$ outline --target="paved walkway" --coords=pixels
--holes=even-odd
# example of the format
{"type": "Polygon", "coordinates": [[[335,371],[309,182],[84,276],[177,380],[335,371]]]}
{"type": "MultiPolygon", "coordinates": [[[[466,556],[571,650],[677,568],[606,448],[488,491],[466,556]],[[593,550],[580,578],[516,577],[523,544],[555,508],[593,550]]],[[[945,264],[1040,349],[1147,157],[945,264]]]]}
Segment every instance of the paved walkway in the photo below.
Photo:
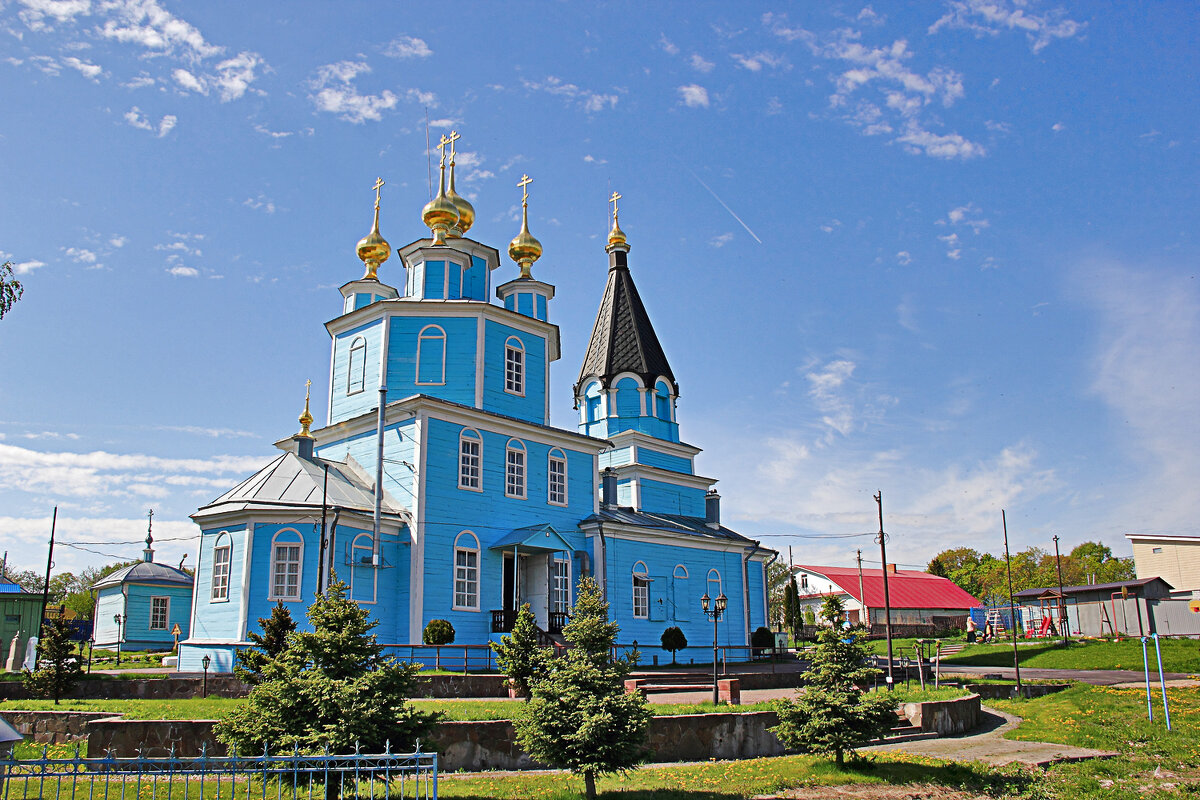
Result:
{"type": "Polygon", "coordinates": [[[995,766],[1013,763],[1043,766],[1058,762],[1113,757],[1118,753],[1051,743],[1004,739],[1004,733],[1017,727],[1022,719],[984,706],[984,725],[966,735],[871,746],[861,749],[870,752],[900,752],[964,762],[980,761],[995,766]]]}

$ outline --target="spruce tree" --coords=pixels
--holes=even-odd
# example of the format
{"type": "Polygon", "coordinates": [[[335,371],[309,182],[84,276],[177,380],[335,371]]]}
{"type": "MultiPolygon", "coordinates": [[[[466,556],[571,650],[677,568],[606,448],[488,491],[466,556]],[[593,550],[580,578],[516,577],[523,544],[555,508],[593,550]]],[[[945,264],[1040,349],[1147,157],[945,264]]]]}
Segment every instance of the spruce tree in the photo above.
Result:
{"type": "Polygon", "coordinates": [[[818,640],[809,670],[804,674],[805,687],[795,701],[783,700],[778,707],[779,725],[771,729],[785,745],[806,753],[834,754],[838,768],[844,767],[844,753],[881,737],[896,721],[896,705],[887,694],[867,694],[866,687],[880,672],[871,665],[861,627],[843,628],[839,625],[844,609],[839,598],[832,596],[827,598],[822,608],[822,618],[829,624],[819,629],[818,640]]]}
{"type": "Polygon", "coordinates": [[[625,693],[624,680],[632,667],[628,658],[614,658],[612,652],[619,626],[608,619],[608,607],[595,580],[587,577],[580,582],[570,622],[562,631],[571,646],[566,654],[552,661],[547,675],[530,680],[531,699],[513,720],[518,743],[533,759],[550,766],[568,769],[584,778],[587,800],[596,798],[595,776],[630,770],[644,760],[644,741],[651,714],[642,695],[625,693]]]}
{"type": "Polygon", "coordinates": [[[493,642],[489,645],[496,654],[499,668],[508,678],[516,693],[528,700],[530,696],[529,682],[533,677],[543,677],[549,665],[550,653],[540,643],[536,621],[529,604],[523,604],[519,609],[511,632],[501,637],[500,642],[493,642]]]}
{"type": "Polygon", "coordinates": [[[297,626],[288,609],[283,605],[282,601],[278,601],[269,618],[258,618],[259,625],[262,630],[261,634],[252,631],[248,633],[247,637],[255,647],[238,650],[234,671],[238,678],[247,684],[254,685],[261,683],[264,665],[281,654],[288,646],[288,635],[294,632],[297,626]]]}
{"type": "Polygon", "coordinates": [[[326,746],[333,753],[353,752],[356,744],[365,752],[381,752],[388,742],[395,749],[410,747],[429,730],[438,715],[420,714],[407,702],[416,688],[418,666],[386,657],[371,631],[378,623],[369,621],[367,611],[346,597],[346,585],[336,580],[323,595],[319,593],[307,613],[313,631],[287,633],[287,648],[262,664],[260,680],[245,702],[216,725],[217,738],[244,753],[261,752],[265,746],[276,752],[297,747],[304,753],[321,752],[326,746]]]}
{"type": "Polygon", "coordinates": [[[43,625],[42,638],[37,642],[35,671],[25,671],[22,680],[26,688],[36,696],[46,698],[52,697],[57,706],[62,696],[72,688],[80,676],[80,664],[74,653],[74,646],[70,636],[72,629],[65,615],[59,614],[43,625]]]}

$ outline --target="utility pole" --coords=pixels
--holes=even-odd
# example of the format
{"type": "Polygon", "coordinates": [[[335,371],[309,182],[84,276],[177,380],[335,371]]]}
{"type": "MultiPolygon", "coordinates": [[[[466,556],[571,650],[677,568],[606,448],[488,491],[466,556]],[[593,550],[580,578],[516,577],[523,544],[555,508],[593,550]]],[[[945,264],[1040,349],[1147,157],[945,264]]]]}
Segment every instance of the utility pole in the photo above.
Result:
{"type": "Polygon", "coordinates": [[[1060,631],[1062,635],[1064,648],[1068,645],[1068,630],[1069,626],[1067,613],[1063,591],[1063,585],[1061,567],[1061,559],[1059,547],[1059,537],[1056,533],[1053,538],[1055,546],[1059,599],[1059,621],[1060,631]]]}
{"type": "Polygon", "coordinates": [[[46,570],[43,588],[43,595],[41,607],[41,612],[39,616],[37,634],[40,643],[42,635],[42,631],[48,600],[48,594],[54,547],[57,511],[57,507],[55,505],[52,518],[52,524],[46,570]]]}
{"type": "Polygon", "coordinates": [[[1021,681],[1016,630],[1017,626],[1015,612],[1015,600],[1013,594],[1013,589],[1011,569],[1011,561],[1007,534],[1006,517],[1004,509],[1002,509],[1002,521],[1003,529],[1010,604],[1011,634],[1017,686],[1019,696],[1021,689],[1021,681]]]}
{"type": "Polygon", "coordinates": [[[879,525],[879,533],[877,538],[881,551],[882,570],[885,613],[885,634],[887,643],[888,665],[887,685],[890,692],[894,687],[892,631],[890,613],[890,597],[887,573],[886,542],[886,535],[884,531],[881,489],[873,496],[878,505],[879,525]]]}
{"type": "Polygon", "coordinates": [[[862,556],[861,549],[857,549],[856,554],[858,573],[858,579],[863,617],[860,621],[867,629],[869,635],[869,609],[867,603],[864,587],[862,568],[862,556]]]}

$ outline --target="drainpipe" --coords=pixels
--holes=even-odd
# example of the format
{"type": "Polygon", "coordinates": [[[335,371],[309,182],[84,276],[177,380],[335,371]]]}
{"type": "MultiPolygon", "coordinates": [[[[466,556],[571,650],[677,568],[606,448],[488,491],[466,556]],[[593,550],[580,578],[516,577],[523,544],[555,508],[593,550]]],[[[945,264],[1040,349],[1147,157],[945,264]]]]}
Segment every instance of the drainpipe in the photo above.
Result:
{"type": "Polygon", "coordinates": [[[379,390],[379,402],[377,428],[377,457],[373,524],[373,539],[372,564],[375,568],[380,566],[381,526],[381,515],[384,445],[384,433],[386,406],[387,387],[385,383],[381,383],[379,390]]]}

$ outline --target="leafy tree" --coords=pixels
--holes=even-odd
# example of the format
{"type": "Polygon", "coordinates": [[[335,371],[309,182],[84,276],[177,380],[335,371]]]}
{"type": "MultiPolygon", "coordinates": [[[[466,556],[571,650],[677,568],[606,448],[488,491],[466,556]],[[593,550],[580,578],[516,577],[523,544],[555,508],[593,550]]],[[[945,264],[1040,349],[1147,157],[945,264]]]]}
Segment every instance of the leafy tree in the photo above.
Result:
{"type": "Polygon", "coordinates": [[[768,627],[760,626],[751,633],[751,646],[756,650],[761,651],[772,650],[775,644],[774,635],[768,627]]]}
{"type": "Polygon", "coordinates": [[[217,724],[215,731],[218,739],[242,752],[261,752],[266,745],[276,751],[298,748],[304,753],[318,752],[327,746],[332,753],[352,752],[358,743],[365,752],[381,752],[387,743],[400,747],[409,746],[426,733],[438,716],[418,713],[407,701],[416,687],[418,666],[386,658],[372,631],[378,622],[369,622],[367,611],[346,597],[347,585],[336,580],[324,594],[318,594],[306,613],[313,630],[286,634],[287,647],[261,665],[261,681],[253,687],[246,701],[217,724]]]}
{"type": "Polygon", "coordinates": [[[676,652],[685,648],[689,645],[683,630],[677,626],[672,626],[665,629],[661,637],[661,641],[662,649],[672,653],[672,665],[676,665],[676,652]]]}
{"type": "Polygon", "coordinates": [[[518,743],[535,759],[547,765],[566,769],[583,776],[588,800],[596,798],[595,778],[599,775],[630,770],[643,761],[645,737],[651,714],[641,694],[625,692],[623,682],[632,665],[627,658],[613,658],[612,649],[620,626],[608,620],[608,607],[595,580],[587,577],[580,582],[571,621],[564,629],[564,635],[572,647],[561,657],[554,660],[545,676],[531,679],[532,698],[515,716],[514,726],[518,743]]]}
{"type": "Polygon", "coordinates": [[[784,628],[795,638],[799,636],[800,622],[800,608],[797,584],[793,573],[790,578],[785,588],[784,607],[784,628]]]}
{"type": "Polygon", "coordinates": [[[23,295],[23,285],[13,277],[12,261],[5,261],[0,266],[0,320],[23,295]]]}
{"type": "Polygon", "coordinates": [[[52,697],[57,706],[62,695],[70,690],[80,675],[79,661],[74,655],[74,644],[70,637],[72,629],[69,621],[60,615],[43,624],[42,636],[37,645],[37,662],[35,671],[25,671],[22,679],[25,687],[37,697],[52,697]]]}
{"type": "Polygon", "coordinates": [[[452,624],[448,620],[440,619],[433,619],[428,623],[423,631],[422,638],[423,643],[427,645],[443,645],[453,643],[455,636],[455,630],[452,624]]]}
{"type": "Polygon", "coordinates": [[[779,725],[771,729],[784,744],[807,753],[834,754],[838,768],[844,767],[844,753],[878,738],[896,722],[895,703],[885,694],[867,694],[864,687],[880,672],[869,664],[870,655],[862,635],[866,632],[859,626],[848,631],[835,625],[845,611],[839,597],[829,596],[822,607],[822,618],[831,624],[819,630],[810,668],[804,675],[806,687],[795,701],[783,700],[778,706],[779,725]]]}
{"type": "Polygon", "coordinates": [[[779,629],[786,629],[784,605],[791,570],[782,560],[778,559],[771,563],[767,570],[768,592],[768,616],[772,623],[779,629]]]}
{"type": "Polygon", "coordinates": [[[529,682],[533,677],[544,675],[548,666],[550,655],[540,642],[535,618],[528,604],[523,604],[519,610],[511,633],[501,637],[501,642],[493,642],[489,645],[496,654],[499,668],[508,677],[517,693],[529,700],[530,694],[529,682]]]}
{"type": "Polygon", "coordinates": [[[43,585],[43,575],[40,574],[33,570],[25,570],[17,571],[10,566],[6,566],[4,572],[4,577],[13,583],[18,584],[25,593],[41,594],[43,585]]]}
{"type": "Polygon", "coordinates": [[[804,605],[802,613],[803,624],[809,626],[814,626],[816,623],[816,615],[811,605],[804,605]]]}
{"type": "Polygon", "coordinates": [[[278,601],[269,618],[259,618],[258,623],[263,633],[249,631],[246,637],[253,643],[253,647],[240,649],[237,654],[234,672],[239,679],[250,685],[256,685],[262,682],[265,666],[280,656],[289,647],[288,636],[297,630],[297,624],[282,601],[278,601]]]}

